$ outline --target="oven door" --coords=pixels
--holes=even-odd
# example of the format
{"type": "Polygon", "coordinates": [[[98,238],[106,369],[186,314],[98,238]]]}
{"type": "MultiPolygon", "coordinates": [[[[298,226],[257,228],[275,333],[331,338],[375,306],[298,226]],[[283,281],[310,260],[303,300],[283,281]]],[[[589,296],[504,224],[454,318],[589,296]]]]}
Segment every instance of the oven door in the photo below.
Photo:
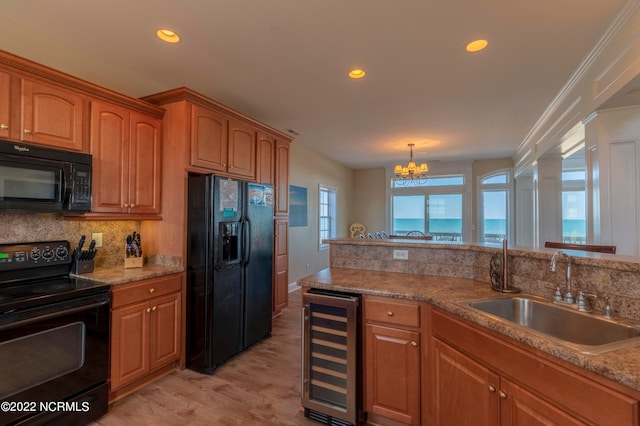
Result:
{"type": "Polygon", "coordinates": [[[11,155],[2,155],[0,159],[0,211],[58,211],[63,210],[65,189],[64,162],[45,160],[28,157],[19,157],[11,155]]]}
{"type": "Polygon", "coordinates": [[[108,291],[101,293],[31,309],[2,314],[0,318],[0,398],[2,405],[0,412],[0,424],[12,424],[24,421],[35,424],[42,424],[67,414],[66,424],[85,424],[107,412],[108,396],[107,384],[110,312],[110,296],[108,291]],[[59,402],[69,401],[65,406],[59,402]]]}

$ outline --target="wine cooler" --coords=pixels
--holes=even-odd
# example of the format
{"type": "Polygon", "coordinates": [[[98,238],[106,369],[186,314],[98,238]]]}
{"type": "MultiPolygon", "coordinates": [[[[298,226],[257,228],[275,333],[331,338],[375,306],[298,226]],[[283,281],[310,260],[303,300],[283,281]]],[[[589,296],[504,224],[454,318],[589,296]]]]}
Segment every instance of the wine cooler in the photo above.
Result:
{"type": "Polygon", "coordinates": [[[359,318],[360,296],[349,294],[312,289],[303,295],[302,319],[303,341],[302,402],[306,417],[328,425],[337,426],[355,425],[360,423],[362,396],[358,360],[360,347],[359,340],[359,318]]]}

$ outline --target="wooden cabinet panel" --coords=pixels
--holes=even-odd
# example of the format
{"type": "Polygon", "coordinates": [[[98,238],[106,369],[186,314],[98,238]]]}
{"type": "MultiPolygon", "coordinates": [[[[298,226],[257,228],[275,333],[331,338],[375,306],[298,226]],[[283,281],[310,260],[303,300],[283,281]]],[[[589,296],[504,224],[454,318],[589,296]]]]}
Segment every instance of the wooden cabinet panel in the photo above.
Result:
{"type": "MultiPolygon", "coordinates": [[[[538,413],[538,418],[555,415],[554,424],[571,424],[565,422],[565,416],[589,424],[637,425],[640,405],[637,400],[588,378],[588,374],[579,374],[574,369],[554,363],[508,342],[504,339],[485,332],[477,327],[437,309],[432,309],[431,320],[432,334],[439,340],[469,356],[500,377],[502,388],[497,388],[501,406],[509,404],[513,396],[504,387],[505,378],[519,381],[515,385],[522,387],[541,401],[545,401],[548,406],[538,413]]],[[[516,387],[516,398],[520,398],[519,405],[500,409],[506,410],[512,420],[517,422],[529,415],[525,412],[532,410],[538,400],[522,393],[516,387]]],[[[484,400],[484,393],[477,393],[475,399],[484,400]]],[[[437,368],[432,365],[430,371],[437,375],[437,368]]],[[[432,411],[431,416],[441,408],[436,406],[432,411]]]]}
{"type": "Polygon", "coordinates": [[[144,380],[155,371],[179,360],[181,355],[182,322],[181,309],[181,298],[182,276],[174,275],[134,283],[115,286],[112,292],[111,378],[110,391],[117,391],[129,384],[144,380]]]}
{"type": "Polygon", "coordinates": [[[90,150],[93,156],[93,180],[92,213],[119,213],[156,215],[160,212],[161,180],[161,121],[129,110],[119,106],[93,100],[91,115],[91,143],[90,150]]]}
{"type": "Polygon", "coordinates": [[[286,141],[278,139],[276,140],[275,153],[275,194],[276,198],[275,205],[275,214],[288,214],[289,208],[289,160],[290,144],[286,141]]]}
{"type": "Polygon", "coordinates": [[[157,298],[152,301],[150,321],[150,325],[149,329],[151,334],[149,345],[150,345],[150,368],[153,369],[179,359],[180,355],[180,309],[181,301],[180,292],[163,297],[157,298]]]}
{"type": "Polygon", "coordinates": [[[119,388],[137,379],[147,373],[149,369],[149,341],[147,301],[112,311],[111,364],[110,386],[112,390],[119,388]]]}
{"type": "Polygon", "coordinates": [[[273,313],[278,314],[282,309],[288,305],[288,218],[277,218],[274,222],[274,268],[273,291],[273,313]]]}
{"type": "Polygon", "coordinates": [[[367,324],[365,328],[365,380],[366,410],[371,413],[409,425],[420,425],[420,362],[420,332],[367,324]]]}
{"type": "Polygon", "coordinates": [[[10,138],[10,128],[13,124],[11,121],[11,74],[0,71],[0,137],[5,138],[10,138]]]}
{"type": "Polygon", "coordinates": [[[269,184],[274,184],[275,178],[274,179],[275,171],[275,138],[265,133],[259,132],[257,134],[257,156],[256,154],[257,162],[257,170],[256,174],[258,183],[269,184]]]}
{"type": "Polygon", "coordinates": [[[24,78],[22,82],[22,116],[23,122],[21,140],[70,150],[83,151],[84,98],[80,93],[55,86],[24,78]]]}
{"type": "Polygon", "coordinates": [[[223,114],[197,105],[191,105],[191,165],[205,168],[213,170],[226,172],[227,168],[227,158],[228,136],[227,130],[228,124],[228,120],[223,114]]]}
{"type": "Polygon", "coordinates": [[[502,377],[500,389],[506,397],[501,400],[501,421],[503,425],[524,426],[569,425],[584,425],[584,423],[571,416],[550,404],[534,394],[502,377]]]}
{"type": "Polygon", "coordinates": [[[482,426],[483,425],[500,425],[500,401],[496,394],[499,388],[499,376],[488,369],[445,344],[435,339],[433,340],[434,362],[435,366],[432,379],[434,384],[433,393],[435,399],[436,411],[434,415],[436,425],[465,424],[482,426]]]}
{"type": "Polygon", "coordinates": [[[129,152],[129,213],[158,214],[160,210],[162,156],[161,137],[161,121],[136,113],[131,113],[131,128],[129,152]]]}
{"type": "Polygon", "coordinates": [[[368,321],[374,321],[383,322],[389,324],[418,328],[420,326],[420,305],[413,303],[404,303],[379,299],[365,298],[365,319],[368,321]]]}
{"type": "Polygon", "coordinates": [[[229,120],[228,124],[229,128],[228,133],[228,163],[227,172],[234,175],[251,180],[256,180],[256,132],[255,128],[239,120],[229,120]]]}
{"type": "Polygon", "coordinates": [[[90,151],[93,157],[92,196],[92,212],[119,213],[126,212],[125,206],[128,195],[129,151],[128,147],[129,133],[129,112],[124,108],[95,101],[92,102],[91,121],[90,151]]]}

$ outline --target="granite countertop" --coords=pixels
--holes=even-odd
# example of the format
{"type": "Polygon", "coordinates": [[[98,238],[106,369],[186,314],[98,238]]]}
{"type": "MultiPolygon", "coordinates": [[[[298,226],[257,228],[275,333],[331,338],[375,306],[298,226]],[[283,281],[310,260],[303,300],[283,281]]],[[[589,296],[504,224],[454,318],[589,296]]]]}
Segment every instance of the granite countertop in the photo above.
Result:
{"type": "Polygon", "coordinates": [[[499,293],[492,291],[487,283],[469,279],[461,278],[419,275],[340,268],[330,268],[299,280],[297,284],[306,287],[424,301],[517,341],[621,384],[640,392],[640,347],[621,349],[597,355],[587,355],[573,348],[517,326],[487,316],[459,304],[458,302],[474,299],[504,297],[499,293]]]}
{"type": "Polygon", "coordinates": [[[85,274],[71,274],[71,276],[77,278],[89,281],[99,282],[104,284],[113,285],[118,285],[171,274],[184,272],[183,266],[174,266],[155,264],[146,264],[140,268],[131,268],[125,269],[123,265],[104,268],[96,268],[93,272],[85,274]]]}

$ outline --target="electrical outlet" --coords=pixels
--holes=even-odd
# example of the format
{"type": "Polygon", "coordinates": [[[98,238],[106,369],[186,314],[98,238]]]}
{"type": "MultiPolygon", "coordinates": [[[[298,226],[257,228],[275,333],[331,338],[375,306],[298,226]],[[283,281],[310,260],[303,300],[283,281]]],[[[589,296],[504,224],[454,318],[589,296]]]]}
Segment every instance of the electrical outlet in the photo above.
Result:
{"type": "Polygon", "coordinates": [[[408,250],[393,250],[393,259],[396,260],[408,260],[408,250]]]}
{"type": "Polygon", "coordinates": [[[95,248],[97,248],[102,247],[103,235],[102,233],[92,233],[92,240],[95,240],[96,244],[95,243],[95,248]]]}

